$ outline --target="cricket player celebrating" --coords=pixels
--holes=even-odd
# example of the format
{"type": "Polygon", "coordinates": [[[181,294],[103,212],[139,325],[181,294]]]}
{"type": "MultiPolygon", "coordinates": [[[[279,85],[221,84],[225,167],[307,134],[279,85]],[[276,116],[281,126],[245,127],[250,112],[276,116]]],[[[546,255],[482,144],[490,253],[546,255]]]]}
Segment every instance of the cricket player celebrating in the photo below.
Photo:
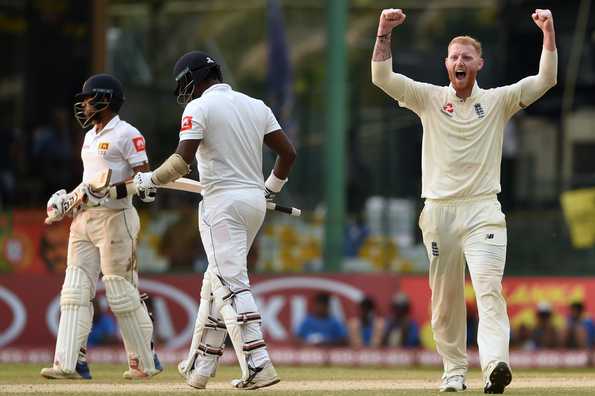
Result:
{"type": "Polygon", "coordinates": [[[260,324],[261,318],[251,290],[247,272],[247,253],[264,220],[267,200],[271,200],[283,188],[296,155],[295,150],[269,108],[261,101],[235,91],[228,85],[223,83],[220,68],[215,60],[204,52],[194,51],[183,55],[174,66],[174,74],[177,84],[176,92],[178,103],[185,105],[179,136],[180,141],[176,151],[156,171],[136,174],[134,181],[139,191],[156,187],[177,179],[189,173],[189,164],[196,158],[204,197],[199,206],[199,230],[208,259],[208,268],[203,277],[200,302],[193,338],[187,359],[180,363],[179,370],[191,387],[205,388],[208,379],[214,375],[228,334],[233,344],[242,372],[242,379],[232,381],[234,388],[253,389],[269,386],[280,381],[269,357],[260,324]],[[273,171],[264,183],[262,170],[262,150],[263,142],[278,155],[273,171]]]}
{"type": "MultiPolygon", "coordinates": [[[[112,170],[111,182],[116,183],[129,179],[137,172],[149,170],[144,138],[136,128],[119,118],[118,113],[124,101],[122,86],[118,80],[107,74],[99,74],[91,77],[84,83],[82,92],[76,95],[75,116],[83,128],[94,126],[86,133],[81,153],[84,168],[82,188],[87,196],[87,207],[75,214],[70,229],[66,274],[60,297],[61,311],[53,367],[41,369],[41,376],[52,379],[68,379],[91,378],[84,355],[87,338],[91,329],[93,313],[92,300],[95,296],[97,281],[101,272],[109,305],[117,320],[128,356],[129,368],[123,375],[128,379],[150,377],[161,372],[162,368],[151,346],[153,326],[145,305],[141,300],[137,286],[138,278],[135,252],[137,236],[139,231],[139,217],[132,203],[131,196],[125,196],[120,189],[117,199],[110,200],[105,196],[97,196],[88,185],[96,175],[108,169],[112,170]]],[[[60,190],[51,197],[48,203],[48,215],[55,221],[63,217],[64,203],[68,195],[64,190],[60,190]]],[[[147,191],[141,197],[146,203],[155,200],[155,191],[147,191]]]]}
{"type": "Polygon", "coordinates": [[[556,84],[557,62],[553,17],[549,10],[536,9],[531,17],[543,33],[543,47],[538,74],[508,86],[484,90],[477,85],[476,78],[484,64],[479,41],[467,36],[454,37],[450,42],[445,64],[451,85],[443,87],[418,82],[392,71],[391,39],[392,29],[406,21],[401,9],[386,9],[381,13],[371,65],[373,82],[402,106],[411,109],[421,118],[423,129],[422,158],[422,193],[425,203],[419,222],[430,261],[429,279],[432,292],[432,327],[438,352],[443,357],[444,373],[440,391],[461,391],[465,389],[465,376],[468,365],[466,353],[466,316],[464,296],[465,262],[468,266],[477,301],[479,314],[478,345],[485,384],[484,393],[502,393],[512,378],[509,362],[509,345],[510,327],[501,285],[504,270],[507,239],[505,217],[496,196],[500,191],[500,169],[504,126],[513,114],[532,103],[556,84]]]}

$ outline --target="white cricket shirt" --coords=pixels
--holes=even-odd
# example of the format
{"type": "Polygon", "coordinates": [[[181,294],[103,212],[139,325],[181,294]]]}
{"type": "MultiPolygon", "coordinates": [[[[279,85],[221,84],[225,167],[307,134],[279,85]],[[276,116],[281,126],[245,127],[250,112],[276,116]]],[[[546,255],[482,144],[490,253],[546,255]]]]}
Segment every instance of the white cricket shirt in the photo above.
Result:
{"type": "Polygon", "coordinates": [[[422,198],[438,199],[470,197],[500,193],[500,170],[504,128],[509,119],[521,108],[521,83],[485,90],[475,85],[470,96],[464,100],[456,96],[455,90],[450,86],[443,87],[417,82],[400,74],[399,78],[404,84],[396,98],[400,106],[411,109],[420,117],[423,128],[422,151],[422,198]]]}
{"type": "Polygon", "coordinates": [[[186,107],[183,114],[179,136],[180,141],[201,139],[196,156],[200,180],[206,195],[227,190],[253,188],[264,190],[264,179],[262,169],[262,150],[264,135],[281,129],[271,109],[261,101],[235,91],[227,84],[220,83],[210,87],[198,98],[191,101],[186,107]]]}
{"type": "MultiPolygon", "coordinates": [[[[81,153],[84,171],[83,176],[83,182],[89,182],[99,173],[109,168],[113,169],[110,185],[130,179],[134,175],[133,168],[148,160],[145,148],[145,139],[136,128],[121,119],[116,114],[99,133],[95,133],[95,127],[89,130],[85,136],[81,153]]],[[[120,199],[107,201],[103,206],[114,209],[123,209],[131,206],[131,196],[120,199]]]]}

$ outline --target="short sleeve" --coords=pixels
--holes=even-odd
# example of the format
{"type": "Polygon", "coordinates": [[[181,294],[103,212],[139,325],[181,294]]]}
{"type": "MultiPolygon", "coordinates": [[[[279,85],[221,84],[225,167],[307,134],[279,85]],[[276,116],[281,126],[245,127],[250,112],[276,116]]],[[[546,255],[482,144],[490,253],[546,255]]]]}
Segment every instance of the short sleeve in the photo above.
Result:
{"type": "Polygon", "coordinates": [[[135,127],[129,126],[122,135],[121,146],[122,157],[133,167],[144,162],[148,162],[148,158],[146,153],[145,140],[141,133],[135,127]]]}
{"type": "Polygon", "coordinates": [[[276,131],[281,129],[281,127],[271,109],[267,106],[265,106],[267,114],[266,116],[265,123],[265,134],[267,134],[271,132],[276,131]]]}
{"type": "Polygon", "coordinates": [[[179,141],[188,140],[198,140],[203,139],[207,124],[206,120],[207,112],[204,104],[200,101],[196,100],[187,105],[185,109],[182,117],[179,135],[179,141]]]}
{"type": "Polygon", "coordinates": [[[503,111],[506,118],[510,118],[517,112],[525,107],[521,102],[522,86],[520,81],[517,83],[502,87],[496,88],[503,111]]]}

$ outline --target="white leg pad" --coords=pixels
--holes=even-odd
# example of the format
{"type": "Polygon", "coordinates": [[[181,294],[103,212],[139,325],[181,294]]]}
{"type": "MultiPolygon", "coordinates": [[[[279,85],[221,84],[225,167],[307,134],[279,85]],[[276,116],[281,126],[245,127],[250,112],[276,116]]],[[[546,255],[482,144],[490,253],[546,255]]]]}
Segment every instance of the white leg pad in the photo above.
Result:
{"type": "Polygon", "coordinates": [[[256,367],[261,367],[266,365],[270,360],[262,332],[261,325],[261,317],[257,306],[251,291],[245,291],[234,296],[234,304],[238,313],[238,320],[242,325],[243,337],[245,341],[243,350],[248,356],[251,366],[256,367]]]}
{"type": "Polygon", "coordinates": [[[205,273],[202,284],[200,296],[201,298],[195,323],[194,331],[188,356],[186,361],[190,361],[193,357],[202,339],[202,335],[206,324],[207,324],[209,315],[211,308],[212,297],[211,296],[211,285],[208,277],[205,273]]]}
{"type": "Polygon", "coordinates": [[[156,372],[151,347],[153,328],[152,322],[145,307],[141,302],[138,289],[131,283],[122,277],[117,275],[104,275],[103,280],[105,285],[107,298],[109,305],[117,320],[128,356],[131,369],[137,360],[138,362],[138,369],[151,376],[156,372]]]}
{"type": "Polygon", "coordinates": [[[186,378],[192,370],[196,370],[200,375],[207,377],[214,376],[219,358],[223,353],[224,342],[227,334],[224,322],[221,319],[220,315],[213,305],[210,281],[208,275],[205,274],[201,290],[201,299],[195,324],[194,332],[190,349],[187,358],[179,364],[180,371],[186,378]]]}
{"type": "Polygon", "coordinates": [[[91,285],[86,273],[81,269],[75,266],[69,266],[66,270],[65,278],[61,293],[60,302],[60,306],[61,312],[57,337],[56,348],[54,360],[54,364],[58,364],[66,373],[74,373],[76,364],[81,346],[85,343],[91,329],[92,319],[91,290],[91,285]]]}
{"type": "Polygon", "coordinates": [[[213,295],[214,303],[218,308],[223,319],[228,333],[233,345],[242,373],[242,380],[247,380],[250,375],[244,351],[244,340],[241,327],[238,321],[238,316],[236,311],[232,305],[234,295],[228,287],[224,285],[216,275],[211,275],[210,279],[213,295]]]}

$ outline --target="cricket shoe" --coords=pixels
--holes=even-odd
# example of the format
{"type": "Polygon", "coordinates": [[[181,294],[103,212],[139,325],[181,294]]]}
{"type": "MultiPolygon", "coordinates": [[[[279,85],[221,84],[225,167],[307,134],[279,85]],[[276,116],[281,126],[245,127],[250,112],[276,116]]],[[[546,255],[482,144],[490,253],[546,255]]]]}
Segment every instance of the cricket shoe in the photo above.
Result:
{"type": "Polygon", "coordinates": [[[186,383],[190,386],[197,389],[205,389],[207,383],[210,378],[210,376],[206,376],[199,374],[196,370],[192,370],[186,377],[186,383]]]}
{"type": "Polygon", "coordinates": [[[271,362],[268,362],[265,366],[256,368],[248,367],[251,373],[246,381],[239,379],[232,380],[231,383],[234,388],[246,390],[252,390],[271,386],[281,381],[271,362]]]}
{"type": "Polygon", "coordinates": [[[467,387],[464,382],[466,378],[462,375],[454,375],[443,379],[443,381],[439,389],[440,392],[460,392],[466,390],[467,387]]]}
{"type": "Polygon", "coordinates": [[[123,379],[147,379],[156,375],[162,372],[163,370],[162,366],[158,358],[156,352],[153,355],[154,360],[155,370],[142,371],[139,367],[139,363],[138,358],[133,358],[129,360],[129,369],[123,373],[123,379]]]}
{"type": "Polygon", "coordinates": [[[52,367],[48,368],[43,368],[40,373],[44,378],[51,379],[92,379],[89,367],[87,362],[83,362],[79,361],[76,365],[75,371],[65,370],[63,369],[57,364],[52,367]]]}
{"type": "Polygon", "coordinates": [[[505,387],[511,383],[512,378],[512,374],[510,369],[508,365],[504,362],[499,362],[494,368],[491,373],[488,380],[484,388],[484,394],[503,394],[505,387]]]}
{"type": "Polygon", "coordinates": [[[178,371],[181,376],[185,379],[187,384],[192,387],[199,389],[205,389],[208,381],[210,377],[199,374],[197,370],[193,368],[187,368],[187,361],[183,359],[178,365],[178,371]]]}

